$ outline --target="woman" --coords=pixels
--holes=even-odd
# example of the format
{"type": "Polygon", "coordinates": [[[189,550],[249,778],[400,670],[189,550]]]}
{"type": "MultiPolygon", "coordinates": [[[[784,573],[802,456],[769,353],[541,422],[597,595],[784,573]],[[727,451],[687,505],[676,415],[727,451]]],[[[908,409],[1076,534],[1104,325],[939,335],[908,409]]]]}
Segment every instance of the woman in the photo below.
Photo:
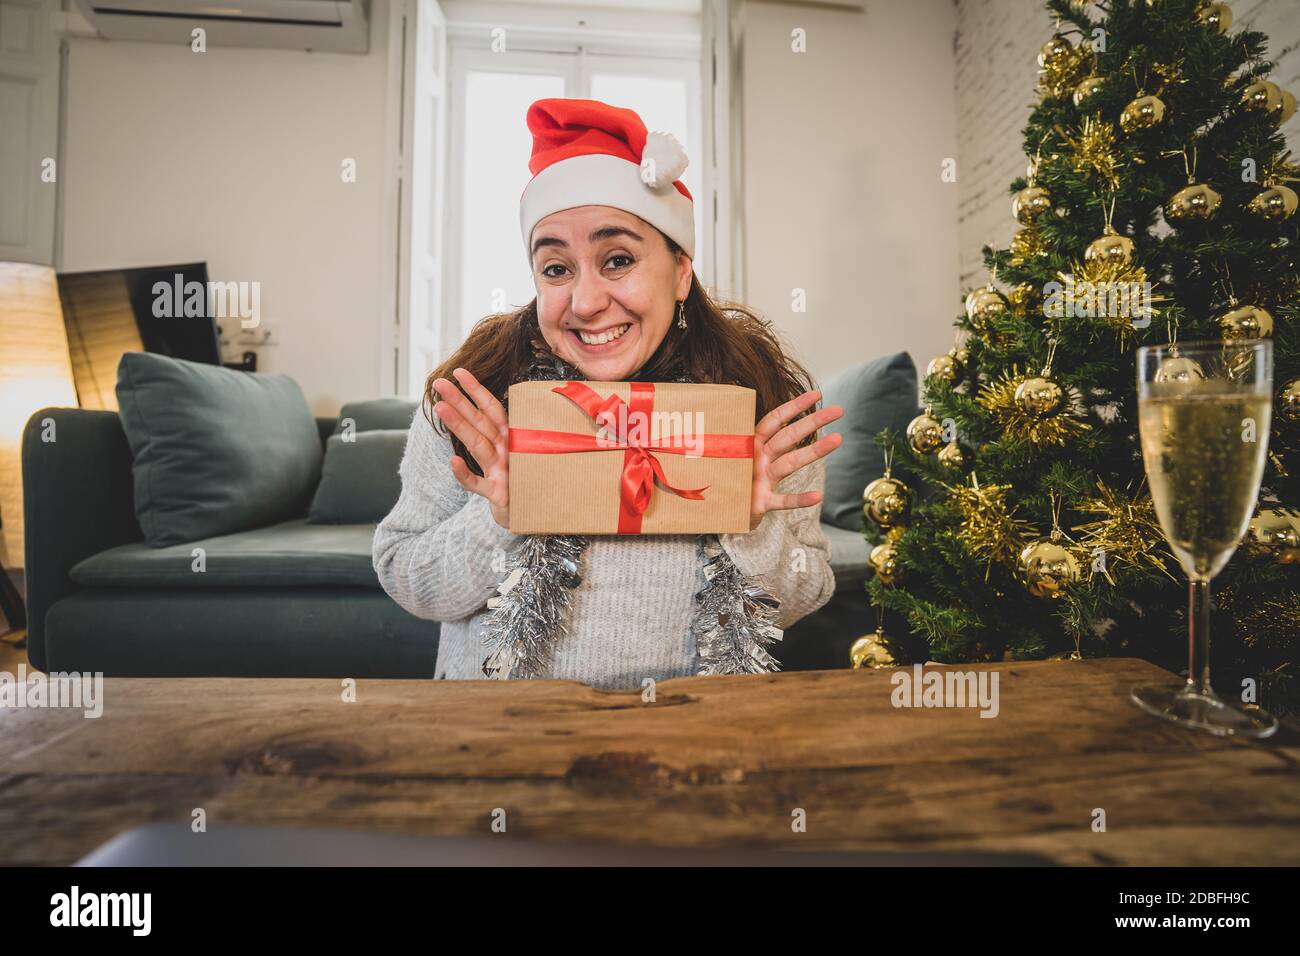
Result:
{"type": "Polygon", "coordinates": [[[671,135],[647,132],[637,113],[593,101],[549,98],[532,104],[526,118],[534,139],[530,182],[521,199],[521,228],[536,287],[536,300],[516,312],[485,318],[427,384],[423,410],[412,423],[401,467],[402,495],[375,533],[374,564],[385,590],[409,613],[443,622],[436,665],[437,678],[565,677],[608,688],[640,688],[647,679],[776,669],[769,651],[780,630],[825,604],[835,587],[819,517],[826,455],[841,443],[838,434],[817,438],[816,431],[842,414],[838,406],[813,410],[820,397],[803,367],[784,355],[770,327],[743,308],[712,303],[693,273],[694,223],[691,195],[677,179],[687,163],[671,135]],[[507,388],[525,379],[727,383],[756,389],[757,409],[750,529],[747,534],[627,536],[520,536],[509,532],[507,388]]]}

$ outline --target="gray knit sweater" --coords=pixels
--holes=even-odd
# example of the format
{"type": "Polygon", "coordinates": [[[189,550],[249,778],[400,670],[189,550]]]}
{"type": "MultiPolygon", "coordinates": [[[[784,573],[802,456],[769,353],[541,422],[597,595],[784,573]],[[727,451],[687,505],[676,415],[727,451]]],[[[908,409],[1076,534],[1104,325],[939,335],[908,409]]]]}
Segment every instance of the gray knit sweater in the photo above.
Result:
{"type": "MultiPolygon", "coordinates": [[[[450,470],[451,442],[436,432],[425,415],[426,406],[413,419],[400,469],[402,491],[393,511],[377,526],[372,557],[381,585],[398,604],[414,616],[442,622],[435,677],[453,679],[483,679],[482,662],[489,652],[479,638],[491,589],[505,578],[510,554],[525,540],[496,524],[486,499],[462,489],[450,470]]],[[[698,662],[690,629],[695,593],[705,584],[693,535],[619,536],[590,536],[582,559],[581,582],[574,592],[567,633],[557,642],[550,677],[578,680],[603,689],[640,689],[644,678],[659,680],[697,674],[698,662]]],[[[820,528],[820,504],[812,507],[767,513],[752,533],[719,535],[720,543],[743,573],[757,575],[766,589],[781,602],[777,624],[783,629],[827,603],[834,589],[828,541],[820,528]]],[[[826,459],[820,459],[782,480],[779,491],[823,489],[826,459]]]]}

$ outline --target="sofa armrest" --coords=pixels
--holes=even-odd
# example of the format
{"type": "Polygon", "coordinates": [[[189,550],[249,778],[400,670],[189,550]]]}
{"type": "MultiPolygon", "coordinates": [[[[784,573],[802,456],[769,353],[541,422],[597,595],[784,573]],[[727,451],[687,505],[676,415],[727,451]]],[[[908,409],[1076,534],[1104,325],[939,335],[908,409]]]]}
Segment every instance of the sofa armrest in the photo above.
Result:
{"type": "Polygon", "coordinates": [[[48,407],[35,413],[25,427],[22,446],[27,604],[27,636],[30,664],[45,670],[44,628],[46,613],[54,603],[77,589],[67,574],[76,563],[103,550],[142,539],[142,533],[135,518],[131,453],[117,412],[48,407]]]}

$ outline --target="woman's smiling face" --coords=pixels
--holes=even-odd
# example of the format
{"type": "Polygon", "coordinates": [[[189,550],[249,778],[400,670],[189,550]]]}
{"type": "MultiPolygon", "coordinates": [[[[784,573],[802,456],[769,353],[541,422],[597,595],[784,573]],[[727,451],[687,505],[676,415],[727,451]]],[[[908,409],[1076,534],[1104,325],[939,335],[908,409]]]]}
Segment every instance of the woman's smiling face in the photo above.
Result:
{"type": "Polygon", "coordinates": [[[530,238],[539,327],[552,351],[594,381],[623,381],[631,379],[659,347],[676,316],[676,302],[685,299],[691,286],[692,264],[686,254],[671,252],[662,233],[639,217],[612,207],[592,205],[572,208],[551,214],[538,222],[530,238]]]}

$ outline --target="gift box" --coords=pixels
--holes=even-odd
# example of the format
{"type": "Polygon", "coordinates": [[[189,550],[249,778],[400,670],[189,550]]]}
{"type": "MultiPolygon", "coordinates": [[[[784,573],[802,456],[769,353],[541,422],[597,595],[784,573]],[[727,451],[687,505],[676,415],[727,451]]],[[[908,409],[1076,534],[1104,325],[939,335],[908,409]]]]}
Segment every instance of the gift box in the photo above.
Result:
{"type": "Polygon", "coordinates": [[[750,530],[755,404],[755,390],[736,386],[676,383],[531,381],[514,384],[508,391],[510,530],[517,534],[636,534],[745,533],[750,530]]]}

